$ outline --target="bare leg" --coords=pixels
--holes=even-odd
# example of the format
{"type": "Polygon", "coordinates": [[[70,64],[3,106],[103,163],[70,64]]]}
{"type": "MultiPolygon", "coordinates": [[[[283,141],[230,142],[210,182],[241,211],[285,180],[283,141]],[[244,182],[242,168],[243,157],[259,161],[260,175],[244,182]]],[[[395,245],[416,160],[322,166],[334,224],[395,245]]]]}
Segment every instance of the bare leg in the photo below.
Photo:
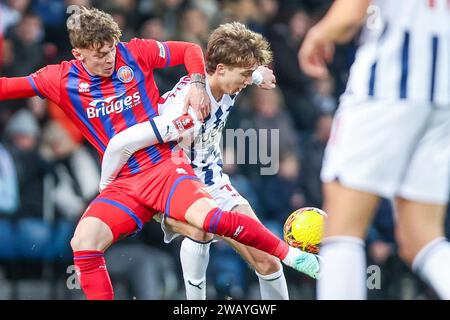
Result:
{"type": "Polygon", "coordinates": [[[434,288],[439,297],[443,299],[450,299],[450,245],[445,238],[444,228],[444,224],[446,209],[444,205],[425,203],[420,203],[400,198],[396,198],[397,219],[396,232],[396,236],[401,257],[410,265],[412,265],[413,270],[434,288]]]}

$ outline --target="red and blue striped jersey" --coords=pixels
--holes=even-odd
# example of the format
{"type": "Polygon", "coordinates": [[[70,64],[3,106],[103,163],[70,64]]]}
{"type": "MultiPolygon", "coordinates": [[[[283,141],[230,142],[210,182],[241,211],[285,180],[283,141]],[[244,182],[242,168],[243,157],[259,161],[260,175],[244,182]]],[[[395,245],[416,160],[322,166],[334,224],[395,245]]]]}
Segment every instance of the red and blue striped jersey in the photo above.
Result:
{"type": "MultiPolygon", "coordinates": [[[[76,60],[62,62],[58,65],[49,65],[26,78],[39,96],[47,98],[59,105],[82,132],[85,137],[98,151],[102,155],[111,137],[121,131],[138,123],[147,121],[157,115],[158,111],[157,103],[159,98],[159,91],[154,80],[153,69],[165,67],[183,63],[186,59],[184,50],[180,49],[192,44],[176,42],[161,42],[136,38],[127,43],[120,42],[117,46],[115,69],[111,77],[105,77],[93,76],[87,72],[82,63],[76,60]]],[[[170,156],[172,147],[168,144],[159,144],[141,150],[133,155],[122,171],[121,175],[135,174],[149,167],[170,156]]]]}

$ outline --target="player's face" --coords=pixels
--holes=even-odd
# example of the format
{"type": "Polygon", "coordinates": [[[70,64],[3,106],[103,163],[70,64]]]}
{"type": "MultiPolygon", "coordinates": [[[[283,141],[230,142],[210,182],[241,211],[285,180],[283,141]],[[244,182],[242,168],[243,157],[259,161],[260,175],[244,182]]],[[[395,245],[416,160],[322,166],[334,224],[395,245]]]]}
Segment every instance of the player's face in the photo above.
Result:
{"type": "Polygon", "coordinates": [[[224,66],[222,72],[222,87],[224,92],[228,94],[235,94],[243,89],[248,85],[252,84],[252,75],[253,71],[258,67],[256,65],[250,68],[232,67],[224,66]]]}
{"type": "Polygon", "coordinates": [[[109,77],[113,74],[114,70],[116,54],[116,43],[109,43],[98,49],[79,49],[75,48],[72,51],[76,59],[80,60],[84,65],[88,72],[96,76],[109,77]]]}

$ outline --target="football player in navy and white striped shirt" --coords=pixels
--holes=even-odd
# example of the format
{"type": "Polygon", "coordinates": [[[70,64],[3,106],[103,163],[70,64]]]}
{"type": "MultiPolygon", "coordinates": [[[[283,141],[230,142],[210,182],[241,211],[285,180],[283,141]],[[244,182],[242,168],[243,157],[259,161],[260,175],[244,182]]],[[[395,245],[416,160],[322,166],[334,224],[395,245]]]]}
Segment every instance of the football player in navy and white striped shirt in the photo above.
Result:
{"type": "Polygon", "coordinates": [[[396,234],[400,255],[422,278],[430,284],[441,298],[450,300],[450,244],[445,238],[443,224],[450,190],[450,1],[446,0],[358,0],[336,0],[324,18],[309,31],[299,52],[299,61],[304,71],[311,76],[320,77],[327,74],[326,63],[332,59],[334,44],[348,42],[365,22],[361,37],[361,43],[352,66],[347,88],[341,99],[325,154],[321,176],[324,183],[325,197],[324,208],[330,216],[327,220],[321,253],[324,263],[317,290],[319,299],[366,299],[366,265],[363,241],[381,195],[395,201],[396,234]]]}
{"type": "MultiPolygon", "coordinates": [[[[260,87],[267,89],[275,88],[275,78],[271,70],[263,66],[270,62],[272,56],[267,42],[262,36],[249,30],[240,23],[223,24],[213,32],[209,40],[206,55],[206,84],[207,92],[212,102],[210,115],[204,119],[203,123],[196,121],[194,113],[184,114],[184,101],[190,85],[195,82],[184,76],[173,89],[161,97],[159,105],[159,116],[146,123],[138,124],[123,131],[112,138],[106,149],[102,163],[101,189],[111,182],[134,152],[159,142],[176,141],[183,138],[178,144],[186,154],[190,156],[191,164],[195,172],[222,210],[237,210],[257,219],[249,203],[233,188],[227,175],[222,172],[222,157],[220,147],[221,134],[230,111],[233,107],[236,94],[253,82],[261,82],[260,87]],[[257,59],[258,63],[251,66],[245,65],[248,58],[257,59]],[[239,55],[236,48],[246,48],[239,55]]],[[[177,232],[188,235],[183,241],[180,254],[183,270],[187,299],[206,299],[206,270],[209,259],[209,248],[212,236],[181,222],[165,218],[161,225],[165,234],[165,241],[170,242],[177,232]],[[168,224],[173,230],[167,229],[168,224]]],[[[288,292],[282,267],[279,260],[263,252],[239,244],[226,238],[254,268],[259,278],[262,299],[289,299],[288,292]]],[[[314,278],[318,269],[318,262],[316,256],[308,254],[309,262],[305,263],[305,270],[316,270],[311,274],[314,278]]]]}

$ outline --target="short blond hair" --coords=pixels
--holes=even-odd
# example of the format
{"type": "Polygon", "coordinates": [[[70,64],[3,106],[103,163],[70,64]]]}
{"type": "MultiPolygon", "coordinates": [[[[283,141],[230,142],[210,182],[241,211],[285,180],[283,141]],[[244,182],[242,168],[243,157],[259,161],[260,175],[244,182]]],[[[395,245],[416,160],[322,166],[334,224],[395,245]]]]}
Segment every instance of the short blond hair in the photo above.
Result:
{"type": "Polygon", "coordinates": [[[86,49],[93,49],[98,50],[106,44],[118,42],[121,36],[121,31],[117,23],[113,19],[111,15],[95,8],[79,7],[79,11],[70,16],[67,24],[70,42],[73,48],[86,49]]]}
{"type": "Polygon", "coordinates": [[[220,25],[211,35],[208,42],[206,52],[206,68],[208,73],[214,73],[219,63],[232,67],[241,67],[250,68],[256,65],[268,65],[272,60],[272,52],[269,43],[261,34],[251,31],[244,24],[237,22],[233,22],[220,25]]]}

